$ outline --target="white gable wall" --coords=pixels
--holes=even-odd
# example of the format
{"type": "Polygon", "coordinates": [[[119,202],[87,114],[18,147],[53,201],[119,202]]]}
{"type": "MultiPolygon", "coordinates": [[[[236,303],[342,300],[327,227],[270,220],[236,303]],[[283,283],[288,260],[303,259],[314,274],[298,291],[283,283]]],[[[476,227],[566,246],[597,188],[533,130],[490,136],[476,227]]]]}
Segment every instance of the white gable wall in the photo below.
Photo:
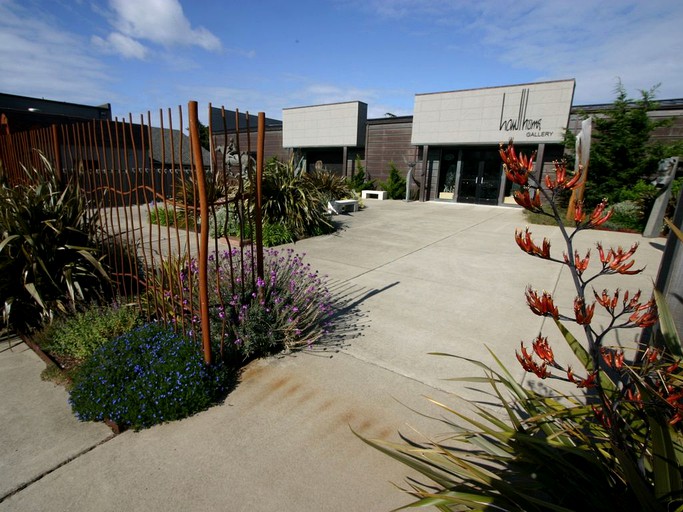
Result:
{"type": "Polygon", "coordinates": [[[562,143],[569,119],[575,80],[558,81],[428,94],[416,94],[415,100],[411,143],[416,145],[435,144],[498,144],[512,138],[517,143],[562,143]]]}
{"type": "Polygon", "coordinates": [[[355,101],[350,102],[283,109],[283,147],[287,148],[338,147],[355,147],[364,145],[365,126],[367,118],[367,104],[355,101]]]}

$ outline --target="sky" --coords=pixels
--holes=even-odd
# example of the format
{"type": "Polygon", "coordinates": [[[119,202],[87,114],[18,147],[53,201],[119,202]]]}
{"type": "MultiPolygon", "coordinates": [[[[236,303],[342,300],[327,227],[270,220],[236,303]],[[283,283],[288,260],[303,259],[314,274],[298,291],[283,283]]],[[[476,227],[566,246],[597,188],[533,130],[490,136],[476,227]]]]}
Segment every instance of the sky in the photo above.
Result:
{"type": "Polygon", "coordinates": [[[412,114],[415,94],[575,78],[574,106],[613,102],[620,81],[631,99],[658,85],[655,96],[659,99],[683,98],[683,2],[679,0],[518,0],[514,2],[491,0],[0,0],[0,92],[91,105],[111,104],[113,115],[119,118],[186,107],[189,100],[199,101],[200,120],[206,121],[207,104],[254,113],[262,111],[270,118],[282,119],[282,108],[359,100],[367,103],[369,118],[412,114]]]}

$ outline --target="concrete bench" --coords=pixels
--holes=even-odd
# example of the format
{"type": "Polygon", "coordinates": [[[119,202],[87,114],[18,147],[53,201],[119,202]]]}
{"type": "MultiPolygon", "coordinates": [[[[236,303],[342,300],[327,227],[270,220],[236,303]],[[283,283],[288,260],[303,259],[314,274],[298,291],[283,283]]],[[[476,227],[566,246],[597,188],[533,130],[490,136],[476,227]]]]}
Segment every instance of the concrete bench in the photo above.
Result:
{"type": "Polygon", "coordinates": [[[368,199],[387,200],[387,191],[369,190],[362,190],[361,194],[363,199],[368,199]]]}
{"type": "Polygon", "coordinates": [[[354,212],[358,211],[358,200],[354,199],[347,199],[345,200],[337,200],[328,202],[328,212],[331,213],[338,214],[349,211],[354,212]]]}

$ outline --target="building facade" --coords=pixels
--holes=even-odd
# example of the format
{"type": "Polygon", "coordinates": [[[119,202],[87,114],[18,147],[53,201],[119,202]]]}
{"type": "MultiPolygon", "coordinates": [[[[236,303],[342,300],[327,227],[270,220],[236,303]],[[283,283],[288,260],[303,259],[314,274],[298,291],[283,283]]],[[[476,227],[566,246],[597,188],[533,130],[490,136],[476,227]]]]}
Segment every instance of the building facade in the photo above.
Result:
{"type": "MultiPolygon", "coordinates": [[[[499,144],[513,140],[517,148],[527,154],[537,153],[535,171],[539,177],[553,169],[553,161],[563,158],[565,132],[579,133],[583,115],[599,115],[612,105],[573,106],[575,80],[562,80],[446,92],[415,94],[413,115],[367,119],[367,105],[361,102],[348,102],[283,109],[283,125],[267,133],[266,140],[278,141],[275,132],[281,134],[281,145],[272,156],[285,157],[298,154],[309,170],[319,166],[346,177],[355,174],[357,157],[371,178],[379,182],[387,178],[392,164],[405,175],[411,169],[413,193],[422,201],[435,200],[480,204],[497,205],[511,202],[512,185],[505,180],[498,152],[499,144]]],[[[656,119],[670,118],[672,123],[656,130],[652,138],[664,143],[683,139],[683,100],[658,100],[658,108],[649,114],[656,119]]]]}
{"type": "MultiPolygon", "coordinates": [[[[368,119],[368,104],[358,101],[283,108],[281,120],[266,118],[265,135],[265,156],[285,161],[291,158],[308,171],[321,167],[345,177],[356,174],[358,164],[362,165],[369,177],[377,182],[386,180],[393,165],[405,176],[410,169],[413,195],[423,201],[435,200],[495,205],[511,202],[511,186],[504,178],[498,152],[499,144],[512,139],[519,150],[537,154],[535,171],[539,177],[553,168],[552,162],[563,157],[565,132],[579,133],[582,118],[587,115],[597,116],[611,108],[611,104],[573,106],[575,80],[570,79],[465,90],[415,94],[413,115],[368,119]]],[[[111,122],[111,105],[89,106],[4,94],[0,94],[0,114],[3,134],[46,126],[71,124],[88,118],[111,122]]],[[[212,108],[209,121],[214,153],[205,157],[205,165],[215,166],[230,152],[245,153],[256,144],[257,116],[222,109],[212,108]]],[[[658,107],[648,114],[655,119],[673,119],[671,123],[656,130],[652,139],[666,143],[683,139],[683,99],[657,100],[658,107]]],[[[131,142],[131,147],[146,147],[150,154],[138,158],[162,162],[174,160],[182,166],[189,165],[185,154],[171,155],[153,128],[150,140],[131,142]]],[[[98,162],[93,164],[109,169],[110,163],[98,162]]],[[[179,131],[176,138],[185,138],[179,131]]]]}

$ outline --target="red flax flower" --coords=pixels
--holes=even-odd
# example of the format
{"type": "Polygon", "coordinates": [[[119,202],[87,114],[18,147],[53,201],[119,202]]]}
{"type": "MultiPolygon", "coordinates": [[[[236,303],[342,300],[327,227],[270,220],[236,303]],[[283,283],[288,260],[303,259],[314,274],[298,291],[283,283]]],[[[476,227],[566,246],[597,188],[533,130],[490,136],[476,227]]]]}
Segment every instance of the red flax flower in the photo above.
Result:
{"type": "MultiPolygon", "coordinates": [[[[594,289],[593,291],[597,302],[611,314],[614,314],[616,307],[618,303],[619,295],[619,289],[617,289],[612,297],[607,293],[607,290],[603,290],[600,296],[594,289]]],[[[624,300],[624,306],[628,297],[628,292],[626,292],[624,300]]]]}
{"type": "Polygon", "coordinates": [[[611,428],[611,422],[609,418],[605,413],[604,409],[601,407],[592,406],[593,411],[595,415],[604,427],[608,429],[611,428]]]}
{"type": "Polygon", "coordinates": [[[511,140],[505,149],[501,142],[499,152],[503,163],[504,169],[507,179],[522,186],[526,186],[528,182],[528,176],[533,170],[535,152],[529,159],[521,152],[518,156],[515,151],[511,140]]]}
{"type": "Polygon", "coordinates": [[[548,239],[544,238],[541,247],[537,246],[533,241],[531,237],[531,233],[527,227],[524,233],[520,230],[515,230],[515,240],[518,246],[525,252],[531,255],[537,256],[544,259],[550,259],[550,243],[548,239]]]}
{"type": "Polygon", "coordinates": [[[580,180],[583,174],[583,166],[579,164],[579,169],[570,180],[565,183],[564,187],[567,189],[572,190],[576,188],[582,184],[580,180]]]}
{"type": "Polygon", "coordinates": [[[577,385],[578,388],[592,388],[596,387],[597,383],[596,384],[597,371],[592,372],[589,376],[583,379],[575,377],[570,366],[567,370],[567,376],[569,381],[577,385]]]}
{"type": "Polygon", "coordinates": [[[673,416],[669,422],[672,426],[673,425],[683,420],[683,390],[678,392],[670,395],[666,398],[667,403],[677,412],[673,416]]]}
{"type": "Polygon", "coordinates": [[[619,350],[619,351],[606,348],[607,347],[602,347],[600,351],[603,359],[608,366],[615,369],[620,370],[623,368],[624,362],[624,354],[623,350],[619,350]]]}
{"type": "Polygon", "coordinates": [[[588,225],[592,227],[596,227],[601,225],[605,223],[612,216],[613,210],[609,210],[606,214],[605,210],[608,204],[606,199],[603,199],[595,208],[592,213],[589,219],[588,225]]]}
{"type": "Polygon", "coordinates": [[[634,323],[638,327],[644,328],[649,327],[655,324],[658,318],[657,308],[654,299],[652,299],[644,304],[638,306],[629,318],[629,321],[634,323]]]}
{"type": "Polygon", "coordinates": [[[552,366],[557,366],[552,349],[549,344],[547,337],[543,337],[539,334],[536,339],[532,343],[533,349],[537,356],[545,363],[552,366]]]}
{"type": "Polygon", "coordinates": [[[625,292],[623,300],[624,309],[628,311],[632,311],[637,309],[641,305],[638,303],[641,293],[639,289],[629,301],[629,292],[627,291],[625,292]]]}
{"type": "Polygon", "coordinates": [[[628,387],[624,392],[624,398],[628,401],[635,404],[642,404],[642,397],[640,392],[636,390],[635,393],[632,388],[628,387]]]}
{"type": "Polygon", "coordinates": [[[544,379],[552,375],[547,368],[547,364],[544,362],[539,365],[533,358],[531,354],[529,354],[524,346],[523,342],[521,342],[521,354],[516,351],[516,356],[524,370],[530,373],[534,373],[539,378],[544,379]]]}
{"type": "Polygon", "coordinates": [[[546,186],[549,190],[562,189],[573,189],[577,187],[582,174],[582,166],[579,167],[579,171],[573,175],[569,181],[567,181],[567,173],[566,162],[554,161],[555,173],[555,180],[553,181],[547,173],[545,176],[545,182],[546,186]]]}
{"type": "MultiPolygon", "coordinates": [[[[582,275],[587,268],[590,260],[590,250],[588,250],[586,254],[585,258],[582,259],[577,251],[575,251],[574,258],[574,266],[576,269],[578,274],[582,275]]],[[[564,260],[567,265],[570,265],[570,260],[566,253],[563,253],[564,260]]]]}
{"type": "Polygon", "coordinates": [[[580,297],[576,297],[574,301],[574,308],[575,316],[577,324],[582,325],[589,325],[592,320],[593,315],[595,307],[595,302],[591,305],[586,305],[584,299],[580,297]]]}
{"type": "Polygon", "coordinates": [[[651,346],[646,349],[646,350],[644,354],[644,358],[650,363],[654,363],[660,358],[661,354],[658,348],[651,346]]]}
{"type": "Polygon", "coordinates": [[[533,212],[537,212],[541,210],[541,197],[539,193],[538,189],[535,190],[533,198],[530,195],[528,188],[524,188],[526,189],[515,191],[513,197],[515,201],[519,205],[528,210],[533,212]]]}
{"type": "Polygon", "coordinates": [[[544,291],[541,296],[529,286],[528,286],[525,293],[528,304],[533,313],[539,316],[551,316],[557,320],[559,317],[559,313],[557,308],[554,304],[551,294],[544,291]]]}
{"type": "Polygon", "coordinates": [[[643,271],[643,268],[636,270],[629,270],[635,264],[634,259],[627,263],[627,260],[631,258],[637,249],[639,243],[635,242],[632,246],[629,251],[624,251],[620,246],[616,251],[612,248],[610,248],[606,255],[600,243],[597,244],[598,251],[600,256],[600,260],[603,265],[603,270],[608,270],[612,273],[616,273],[628,275],[632,275],[637,274],[643,271]]]}

